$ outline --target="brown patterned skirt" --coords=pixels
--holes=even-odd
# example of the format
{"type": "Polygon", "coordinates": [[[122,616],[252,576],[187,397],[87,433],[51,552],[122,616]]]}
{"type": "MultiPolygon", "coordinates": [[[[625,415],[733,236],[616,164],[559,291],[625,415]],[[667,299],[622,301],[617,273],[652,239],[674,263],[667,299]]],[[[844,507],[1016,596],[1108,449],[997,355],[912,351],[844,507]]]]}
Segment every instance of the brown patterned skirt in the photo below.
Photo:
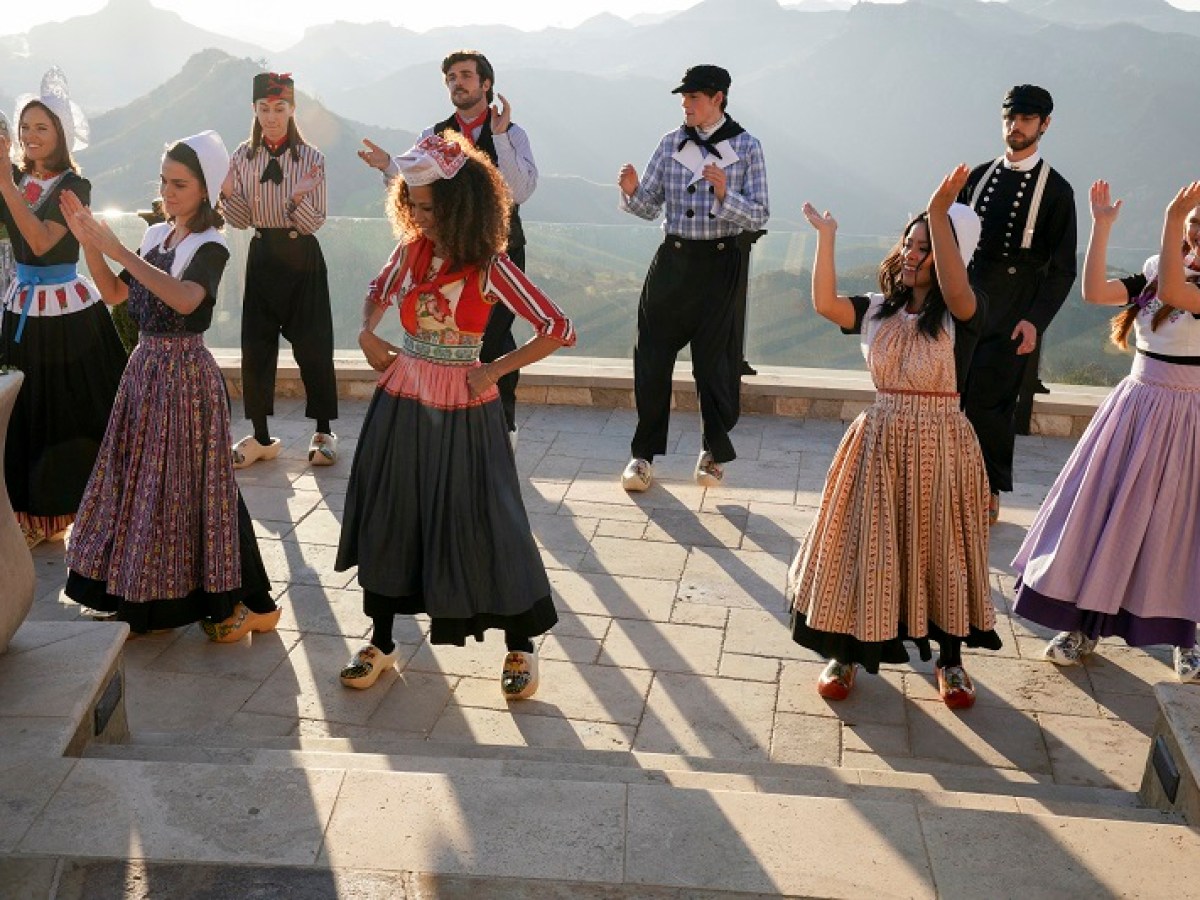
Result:
{"type": "Polygon", "coordinates": [[[801,644],[829,658],[859,663],[873,673],[881,662],[908,662],[904,640],[915,640],[924,659],[930,658],[928,639],[960,638],[968,645],[1000,649],[988,580],[987,480],[976,435],[960,409],[957,395],[879,392],[874,404],[851,424],[831,463],[819,513],[790,569],[787,593],[793,612],[793,637],[801,644]]]}

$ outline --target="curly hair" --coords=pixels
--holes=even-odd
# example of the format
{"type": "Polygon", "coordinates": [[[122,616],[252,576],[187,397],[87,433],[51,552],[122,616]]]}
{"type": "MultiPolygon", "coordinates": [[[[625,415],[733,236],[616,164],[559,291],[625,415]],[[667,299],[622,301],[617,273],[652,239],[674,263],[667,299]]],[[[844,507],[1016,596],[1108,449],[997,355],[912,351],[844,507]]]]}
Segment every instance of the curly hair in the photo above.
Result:
{"type": "MultiPolygon", "coordinates": [[[[439,250],[455,266],[482,266],[499,253],[503,252],[507,244],[512,200],[510,191],[499,171],[483,153],[470,145],[466,138],[448,131],[443,137],[459,144],[468,158],[461,170],[451,179],[439,179],[431,184],[439,250]]],[[[387,211],[397,237],[404,242],[412,241],[421,233],[412,216],[408,185],[399,177],[394,179],[390,190],[387,211]]]]}

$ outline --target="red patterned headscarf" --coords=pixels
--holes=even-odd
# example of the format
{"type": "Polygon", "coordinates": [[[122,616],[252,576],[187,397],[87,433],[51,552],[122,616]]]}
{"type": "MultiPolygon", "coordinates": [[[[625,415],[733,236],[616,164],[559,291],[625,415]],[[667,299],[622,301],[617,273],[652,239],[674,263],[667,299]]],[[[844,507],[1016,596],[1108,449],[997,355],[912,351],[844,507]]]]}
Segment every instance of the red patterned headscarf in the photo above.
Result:
{"type": "Polygon", "coordinates": [[[275,100],[279,99],[284,100],[294,105],[294,82],[290,73],[280,73],[264,72],[256,75],[253,80],[253,93],[252,102],[256,102],[261,99],[275,100]]]}
{"type": "Polygon", "coordinates": [[[406,152],[394,160],[404,181],[410,186],[424,186],[440,179],[449,179],[454,177],[466,163],[467,157],[459,144],[435,134],[424,138],[406,152]]]}

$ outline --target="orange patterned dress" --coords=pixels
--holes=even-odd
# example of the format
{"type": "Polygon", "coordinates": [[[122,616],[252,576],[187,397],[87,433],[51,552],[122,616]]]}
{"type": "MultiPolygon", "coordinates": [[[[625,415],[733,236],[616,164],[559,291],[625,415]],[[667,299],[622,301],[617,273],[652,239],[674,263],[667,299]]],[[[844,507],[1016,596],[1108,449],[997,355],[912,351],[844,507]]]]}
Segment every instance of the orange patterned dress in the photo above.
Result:
{"type": "MultiPolygon", "coordinates": [[[[850,425],[833,459],[816,519],[790,569],[787,591],[793,614],[793,638],[805,647],[844,663],[856,662],[875,673],[881,662],[900,663],[910,659],[902,641],[915,640],[923,659],[930,659],[929,638],[958,637],[969,646],[1000,649],[988,580],[988,485],[978,439],[960,407],[954,347],[954,324],[949,320],[936,339],[917,329],[917,316],[903,311],[871,323],[867,362],[878,392],[875,402],[850,425]]],[[[882,296],[875,295],[861,318],[874,317],[882,296]]]]}

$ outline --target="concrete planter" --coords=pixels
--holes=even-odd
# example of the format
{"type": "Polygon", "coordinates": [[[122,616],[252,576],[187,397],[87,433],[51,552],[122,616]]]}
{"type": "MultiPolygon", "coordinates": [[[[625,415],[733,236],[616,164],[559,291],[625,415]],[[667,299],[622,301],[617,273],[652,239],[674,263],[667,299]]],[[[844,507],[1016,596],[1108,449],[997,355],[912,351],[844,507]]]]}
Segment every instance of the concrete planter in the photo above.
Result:
{"type": "MultiPolygon", "coordinates": [[[[6,651],[10,640],[29,613],[34,598],[35,572],[32,558],[15,517],[3,479],[3,467],[0,465],[0,654],[6,651]]],[[[0,374],[0,461],[3,457],[9,420],[23,381],[23,374],[17,370],[0,374]]]]}

